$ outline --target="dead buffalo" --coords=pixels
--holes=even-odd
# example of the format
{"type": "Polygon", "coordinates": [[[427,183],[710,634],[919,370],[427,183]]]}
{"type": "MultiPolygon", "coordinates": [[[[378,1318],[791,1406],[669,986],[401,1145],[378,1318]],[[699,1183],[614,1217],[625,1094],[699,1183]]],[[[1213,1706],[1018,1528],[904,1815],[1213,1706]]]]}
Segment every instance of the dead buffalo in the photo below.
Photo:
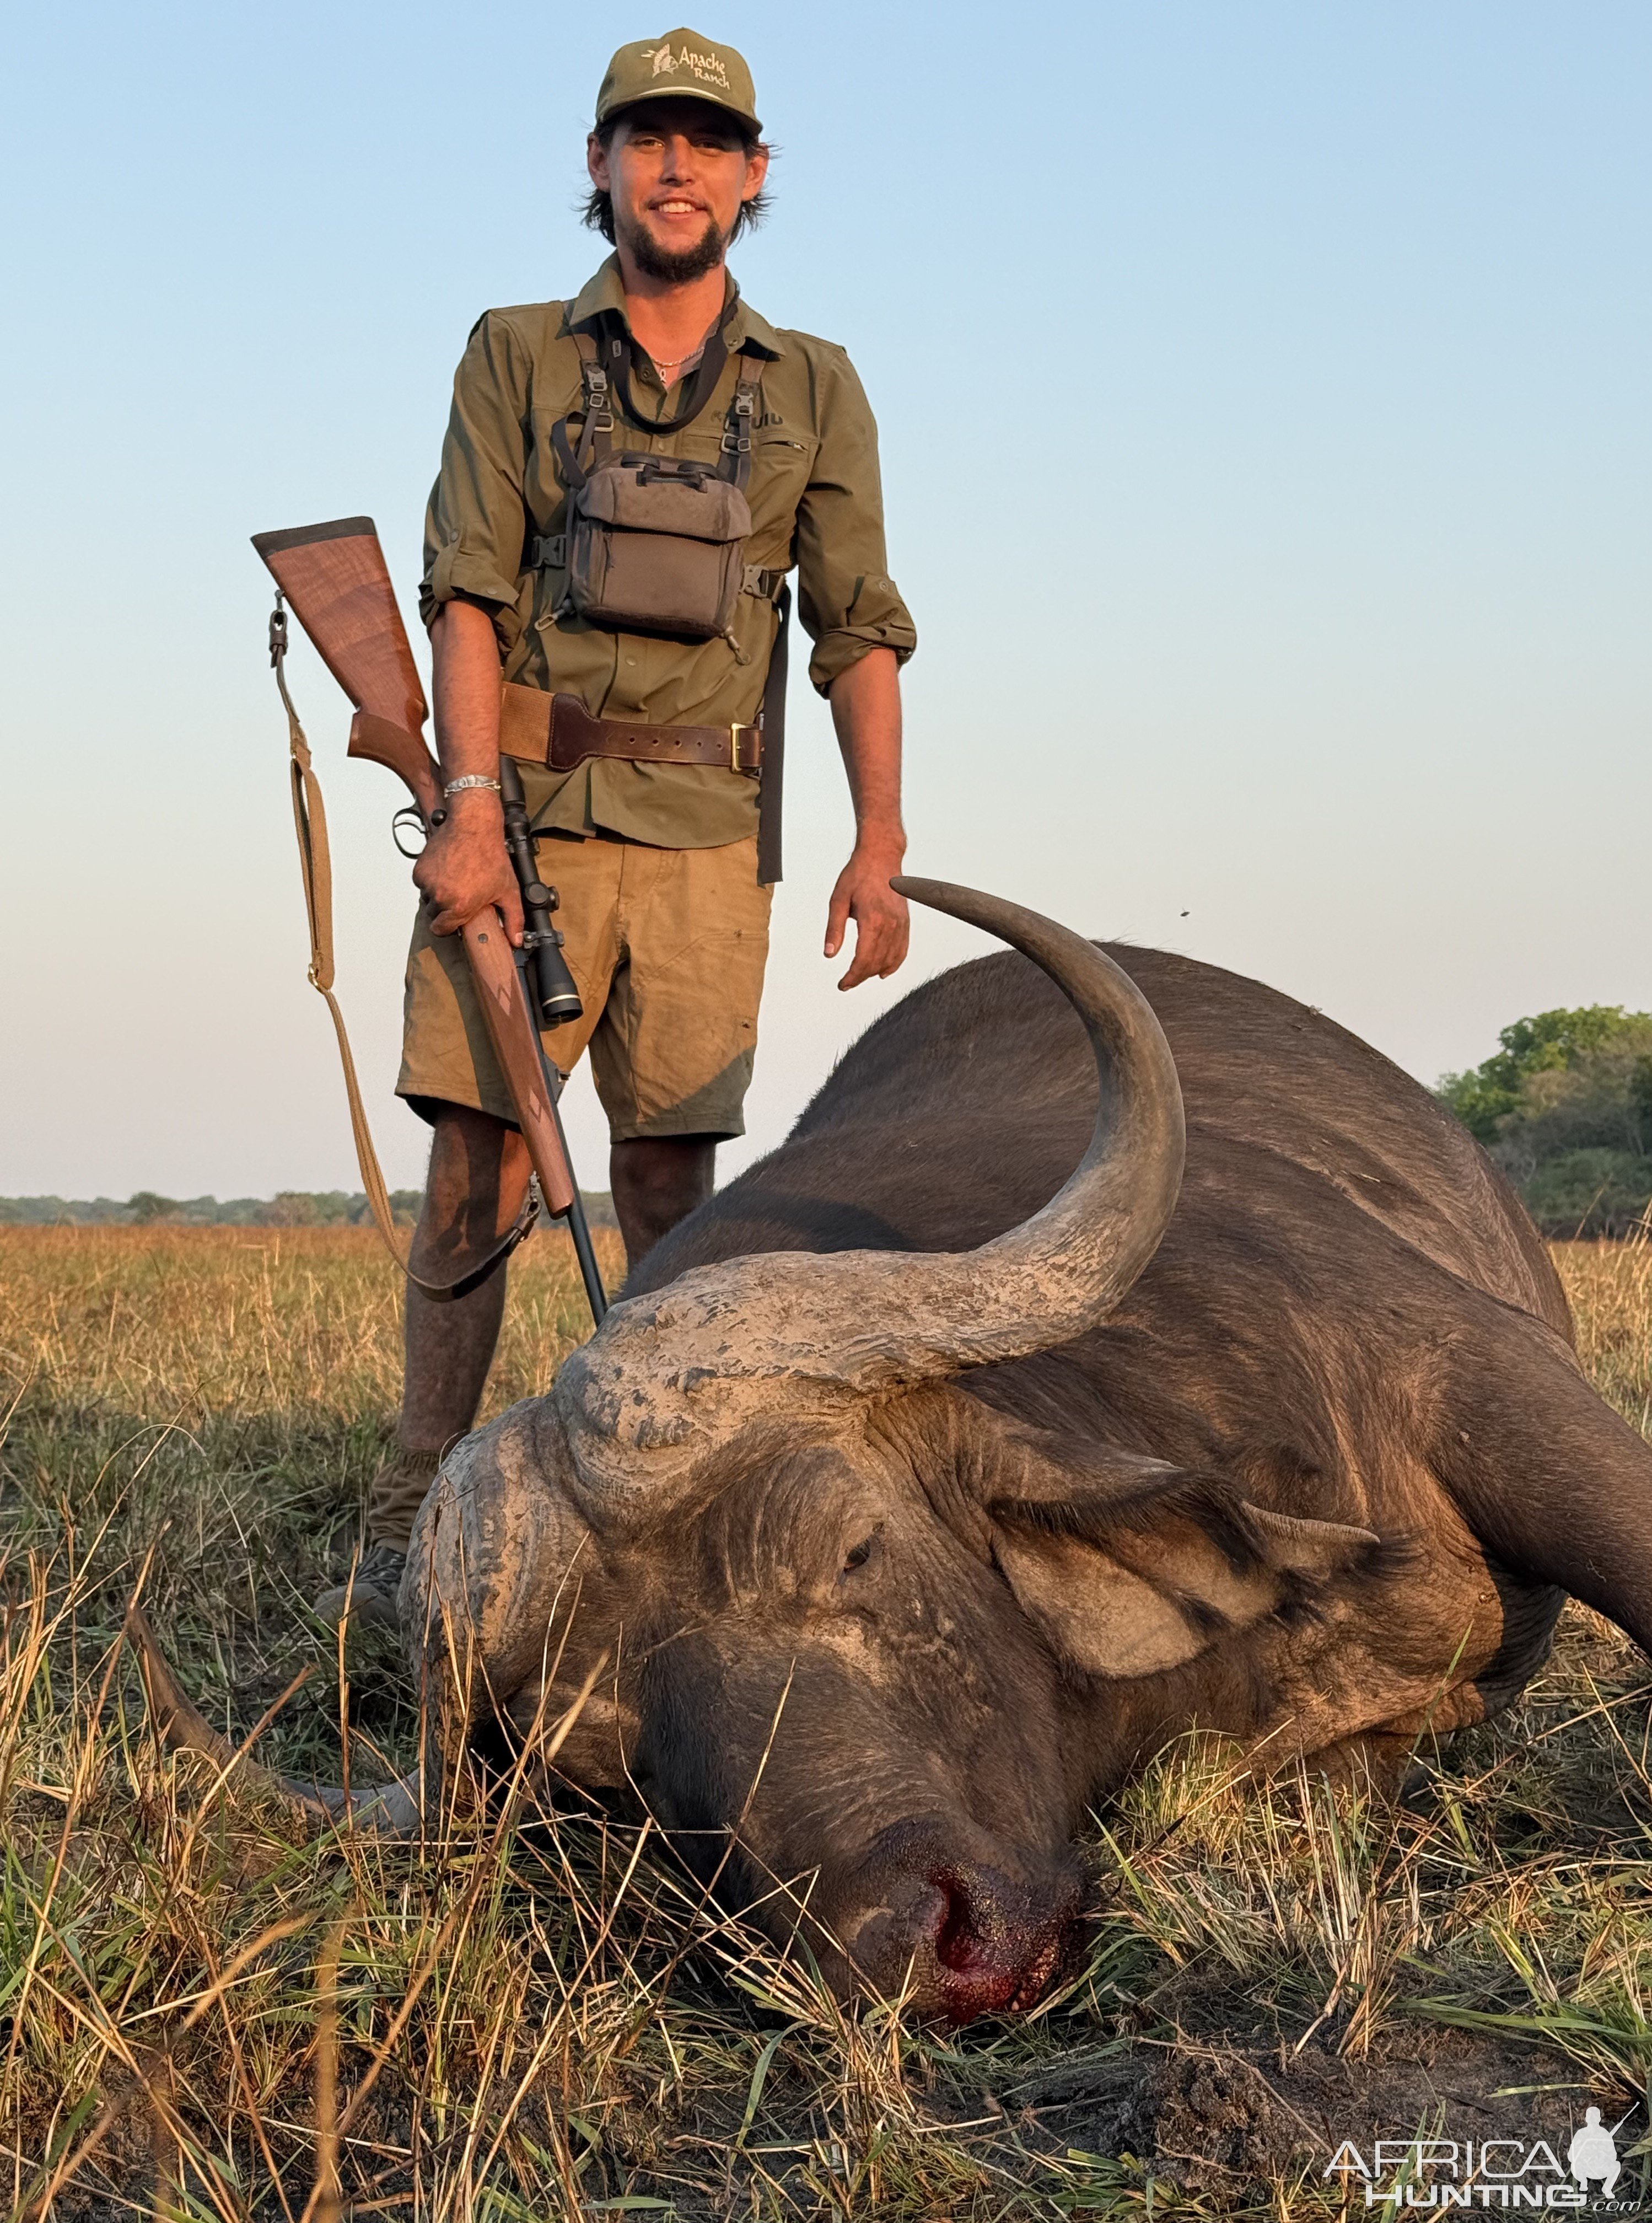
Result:
{"type": "MultiPolygon", "coordinates": [[[[1327,1018],[1247,979],[1160,952],[1097,947],[1025,910],[955,887],[911,881],[906,891],[1014,945],[923,986],[868,1030],[776,1152],[713,1198],[643,1263],[602,1329],[566,1363],[550,1396],[520,1405],[455,1450],[420,1514],[402,1607],[416,1662],[461,1701],[447,1709],[448,1751],[499,1714],[519,1730],[557,1715],[603,1662],[556,1765],[582,1785],[638,1792],[709,1878],[782,1936],[801,1928],[836,1988],[864,1982],[955,2020],[1032,2003],[1056,1967],[1081,1898],[1074,1829],[1140,1762],[1194,1722],[1318,1765],[1402,1760],[1420,1735],[1477,1721],[1510,1702],[1542,1659],[1567,1591],[1645,1640],[1652,1628],[1652,1453],[1581,1378],[1557,1276],[1519,1205],[1476,1145],[1410,1079],[1327,1018]]],[[[417,1811],[414,1778],[374,1817],[417,1811]]]]}

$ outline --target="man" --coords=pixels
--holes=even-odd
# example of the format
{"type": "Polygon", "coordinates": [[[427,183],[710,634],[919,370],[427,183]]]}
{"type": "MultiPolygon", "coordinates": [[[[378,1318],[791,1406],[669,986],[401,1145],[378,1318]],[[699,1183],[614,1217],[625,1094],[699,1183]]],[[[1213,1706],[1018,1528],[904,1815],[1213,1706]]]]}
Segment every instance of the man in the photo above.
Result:
{"type": "MultiPolygon", "coordinates": [[[[585,1016],[544,1037],[564,1074],[587,1045],[610,1128],[612,1194],[631,1263],[712,1193],[716,1144],[743,1131],[776,865],[758,848],[762,736],[755,730],[782,615],[781,582],[795,564],[814,685],[829,699],[854,804],[857,841],[830,899],[824,953],[835,957],[853,920],[856,948],[840,987],[893,973],[908,950],[907,905],[888,885],[902,861],[898,668],[916,645],[911,619],[886,573],[876,426],[844,351],[805,333],[775,331],[742,300],[725,268],[728,246],[760,214],[768,162],[749,67],[735,51],[681,28],[616,53],[600,89],[587,151],[590,221],[616,249],[575,300],[489,312],[470,335],[428,519],[422,611],[433,643],[435,726],[447,808],[412,875],[424,897],[409,961],[401,1093],[435,1129],[427,1189],[411,1261],[421,1278],[450,1283],[487,1257],[522,1209],[531,1168],[455,936],[466,921],[494,904],[519,938],[522,909],[503,842],[498,774],[501,738],[518,767],[585,1016]],[[568,501],[605,463],[625,463],[628,502],[664,479],[678,497],[751,520],[727,581],[739,587],[720,632],[614,616],[601,601],[640,544],[568,501]]],[[[446,1447],[473,1426],[502,1319],[506,1276],[501,1270],[446,1303],[407,1288],[405,1384],[397,1455],[375,1482],[353,1603],[364,1617],[392,1621],[411,1523],[446,1447]]],[[[317,1602],[334,1619],[346,1604],[342,1588],[317,1602]]]]}

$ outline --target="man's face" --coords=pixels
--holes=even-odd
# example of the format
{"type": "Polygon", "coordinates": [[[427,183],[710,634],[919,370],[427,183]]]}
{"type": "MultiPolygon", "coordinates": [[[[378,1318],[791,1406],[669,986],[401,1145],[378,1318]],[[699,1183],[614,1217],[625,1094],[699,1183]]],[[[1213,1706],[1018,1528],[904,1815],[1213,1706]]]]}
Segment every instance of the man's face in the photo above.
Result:
{"type": "Polygon", "coordinates": [[[742,205],[761,191],[769,160],[762,151],[748,156],[738,123],[703,101],[663,98],[648,102],[621,118],[606,150],[594,134],[587,143],[587,167],[593,183],[611,196],[618,242],[645,274],[672,282],[684,283],[719,266],[742,205]]]}

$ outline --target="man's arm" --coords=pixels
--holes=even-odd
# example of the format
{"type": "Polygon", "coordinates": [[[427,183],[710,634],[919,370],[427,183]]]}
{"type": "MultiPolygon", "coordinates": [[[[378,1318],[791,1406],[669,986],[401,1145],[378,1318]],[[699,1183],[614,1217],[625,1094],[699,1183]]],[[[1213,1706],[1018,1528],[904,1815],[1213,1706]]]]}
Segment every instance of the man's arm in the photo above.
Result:
{"type": "Polygon", "coordinates": [[[886,884],[901,865],[905,848],[900,797],[901,723],[898,668],[916,645],[913,621],[887,571],[876,425],[857,376],[842,350],[821,345],[815,366],[817,450],[797,511],[795,534],[799,615],[813,644],[809,677],[830,703],[856,809],[855,850],[832,891],[824,951],[832,958],[843,947],[847,922],[852,916],[857,929],[855,958],[839,985],[845,989],[894,972],[906,956],[909,931],[907,905],[886,884]]]}
{"type": "Polygon", "coordinates": [[[898,968],[908,952],[909,921],[908,902],[888,885],[905,859],[906,838],[901,814],[901,717],[896,655],[888,648],[872,648],[832,680],[827,693],[855,809],[857,832],[854,851],[836,884],[830,902],[824,954],[830,960],[840,952],[850,917],[857,923],[854,960],[838,985],[845,991],[871,977],[886,977],[898,968]]]}
{"type": "MultiPolygon", "coordinates": [[[[469,601],[443,601],[430,625],[436,741],[444,783],[469,774],[498,778],[501,689],[499,647],[493,620],[487,610],[469,601]]],[[[413,869],[412,879],[431,904],[430,929],[436,935],[453,934],[492,904],[502,910],[511,941],[519,945],[524,925],[520,893],[505,844],[500,797],[488,789],[470,789],[445,799],[446,822],[432,832],[413,869]]]]}

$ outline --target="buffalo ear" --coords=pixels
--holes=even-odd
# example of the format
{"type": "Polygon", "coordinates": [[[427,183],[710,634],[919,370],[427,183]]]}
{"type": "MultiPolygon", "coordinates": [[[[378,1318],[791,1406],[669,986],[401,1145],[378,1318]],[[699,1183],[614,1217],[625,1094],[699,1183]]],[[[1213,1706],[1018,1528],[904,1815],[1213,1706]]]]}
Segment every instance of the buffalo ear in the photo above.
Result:
{"type": "Polygon", "coordinates": [[[1180,1666],[1203,1650],[1215,1632],[1195,1627],[1176,1602],[1078,1538],[1019,1530],[1009,1525],[999,1538],[997,1564],[1021,1607],[1060,1659],[1087,1673],[1112,1678],[1138,1677],[1180,1666]]]}
{"type": "Polygon", "coordinates": [[[1000,1497],[989,1504],[996,1563],[1021,1606],[1063,1660],[1087,1672],[1110,1678],[1140,1677],[1184,1666],[1219,1640],[1289,1606],[1307,1606],[1314,1592],[1380,1546],[1369,1530],[1275,1515],[1240,1496],[1222,1478],[1178,1471],[1142,1460],[1137,1491],[1119,1492],[1117,1474],[1098,1498],[1077,1495],[1000,1497]]]}

